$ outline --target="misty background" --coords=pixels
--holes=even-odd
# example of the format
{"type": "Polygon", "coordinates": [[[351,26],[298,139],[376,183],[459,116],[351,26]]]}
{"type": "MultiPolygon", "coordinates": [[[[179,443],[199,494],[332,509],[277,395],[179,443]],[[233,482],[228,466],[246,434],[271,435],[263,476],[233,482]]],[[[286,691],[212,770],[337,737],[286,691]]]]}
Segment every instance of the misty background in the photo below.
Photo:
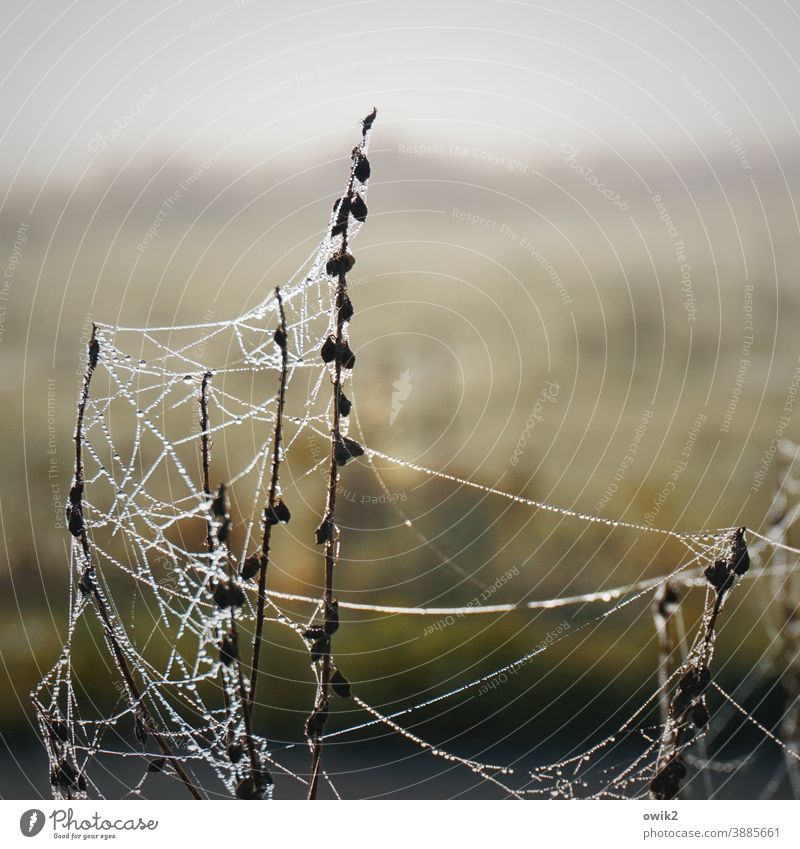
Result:
{"type": "MultiPolygon", "coordinates": [[[[344,183],[361,118],[376,106],[368,221],[354,246],[354,400],[366,444],[408,461],[560,506],[686,532],[737,525],[764,529],[775,486],[774,441],[799,436],[791,389],[798,370],[800,222],[797,211],[800,17],[792,3],[657,2],[443,2],[268,3],[257,0],[115,3],[28,3],[7,16],[0,34],[0,262],[1,439],[0,730],[5,747],[0,795],[25,796],[48,792],[27,694],[59,653],[66,622],[67,572],[63,504],[70,485],[75,404],[92,320],[136,326],[220,320],[237,316],[291,276],[317,244],[344,183]]],[[[362,497],[347,503],[340,598],[393,604],[466,604],[513,566],[520,571],[491,597],[494,603],[588,592],[670,572],[681,553],[646,535],[602,534],[404,470],[387,470],[387,483],[421,532],[458,565],[457,572],[405,533],[364,468],[347,467],[348,484],[362,497]]],[[[552,760],[577,742],[607,732],[654,689],[656,649],[648,597],[546,654],[504,689],[422,723],[434,737],[446,723],[465,756],[499,741],[515,756],[552,760]],[[532,722],[533,704],[555,709],[532,722]]],[[[342,645],[373,703],[403,707],[521,656],[559,625],[564,616],[545,611],[461,622],[426,636],[423,623],[391,616],[342,631],[342,645]]],[[[743,587],[719,640],[720,680],[733,693],[753,675],[769,642],[774,600],[766,580],[743,587]]],[[[303,678],[303,659],[276,651],[274,704],[264,714],[279,741],[299,741],[311,685],[279,687],[281,679],[303,678]]],[[[274,588],[316,595],[322,564],[313,552],[281,564],[274,588]]],[[[385,734],[340,762],[396,763],[395,743],[385,734]]],[[[417,783],[415,769],[382,771],[373,763],[382,792],[417,783]]],[[[784,710],[779,686],[766,694],[758,718],[771,728],[784,710]]],[[[311,514],[292,527],[298,538],[315,527],[311,514]]],[[[374,779],[354,778],[360,793],[374,779]]]]}

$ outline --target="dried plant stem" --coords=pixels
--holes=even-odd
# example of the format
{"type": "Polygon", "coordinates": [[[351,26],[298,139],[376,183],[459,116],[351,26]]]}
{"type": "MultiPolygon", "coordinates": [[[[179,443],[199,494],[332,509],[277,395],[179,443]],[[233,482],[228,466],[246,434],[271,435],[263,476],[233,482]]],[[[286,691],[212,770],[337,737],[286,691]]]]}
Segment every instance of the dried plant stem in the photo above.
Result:
{"type": "MultiPolygon", "coordinates": [[[[308,800],[316,799],[323,751],[322,737],[328,712],[332,671],[331,654],[331,635],[336,628],[329,628],[329,617],[334,607],[334,573],[339,555],[339,540],[335,523],[337,490],[339,479],[337,452],[342,443],[340,401],[342,394],[342,356],[336,355],[334,361],[332,386],[333,398],[333,416],[330,437],[330,454],[327,477],[328,481],[324,522],[330,530],[324,542],[324,573],[325,581],[323,597],[324,627],[327,639],[323,641],[320,673],[313,715],[318,718],[309,737],[311,748],[311,772],[309,780],[308,800]]],[[[354,186],[363,148],[363,142],[353,150],[351,171],[346,192],[339,202],[339,211],[345,210],[339,254],[338,274],[333,309],[335,320],[334,346],[337,352],[341,351],[345,342],[344,326],[352,317],[344,309],[345,304],[349,304],[346,275],[349,268],[343,258],[348,257],[350,216],[347,212],[354,197],[354,186]]],[[[365,119],[362,132],[364,140],[375,116],[374,109],[372,115],[365,119]]]]}
{"type": "MultiPolygon", "coordinates": [[[[208,407],[208,385],[212,374],[205,372],[201,382],[200,404],[201,420],[201,456],[204,493],[207,503],[211,500],[210,479],[210,460],[211,444],[209,427],[210,423],[208,407]]],[[[242,709],[242,718],[245,730],[245,738],[254,786],[261,772],[260,758],[254,741],[248,708],[248,695],[241,663],[238,653],[235,661],[237,681],[242,709]]],[[[217,547],[213,523],[209,515],[207,519],[207,546],[210,555],[217,547]]],[[[230,721],[232,717],[230,701],[224,681],[222,669],[220,669],[221,684],[226,715],[230,721]]],[[[230,634],[238,647],[238,630],[233,605],[230,609],[230,634]]],[[[227,558],[228,576],[232,582],[235,578],[235,572],[229,557],[227,558]]]]}
{"type": "Polygon", "coordinates": [[[251,723],[252,718],[260,668],[266,601],[266,583],[270,551],[271,531],[273,523],[270,519],[274,512],[278,491],[282,441],[283,417],[288,369],[288,354],[286,332],[286,317],[280,288],[275,288],[280,320],[279,328],[282,342],[279,346],[281,353],[281,364],[275,422],[273,433],[271,476],[268,498],[268,505],[265,511],[259,574],[256,619],[252,651],[249,696],[247,711],[251,723]]]}
{"type": "Polygon", "coordinates": [[[76,427],[74,435],[75,447],[75,468],[73,484],[70,493],[70,509],[79,517],[80,529],[77,535],[80,540],[86,568],[82,585],[90,590],[104,628],[104,635],[134,703],[141,713],[147,729],[191,795],[198,800],[203,798],[198,788],[174,756],[165,734],[158,729],[152,715],[143,701],[142,694],[134,678],[117,636],[106,604],[97,584],[88,536],[83,518],[83,493],[84,485],[82,451],[84,421],[91,380],[99,353],[99,342],[97,338],[97,329],[94,324],[89,344],[88,363],[78,407],[76,427]]]}

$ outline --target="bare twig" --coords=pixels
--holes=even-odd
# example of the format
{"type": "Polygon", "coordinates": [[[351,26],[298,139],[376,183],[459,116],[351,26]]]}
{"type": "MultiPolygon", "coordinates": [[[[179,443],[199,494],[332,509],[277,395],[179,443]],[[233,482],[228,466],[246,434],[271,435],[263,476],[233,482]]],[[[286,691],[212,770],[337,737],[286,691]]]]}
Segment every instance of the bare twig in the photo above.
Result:
{"type": "Polygon", "coordinates": [[[67,510],[67,518],[70,532],[80,540],[85,566],[81,581],[81,590],[92,595],[104,628],[104,634],[120,673],[124,679],[132,700],[141,714],[143,723],[191,795],[198,800],[203,798],[198,788],[174,756],[165,734],[158,729],[151,713],[146,706],[121,646],[110,617],[107,606],[98,586],[83,511],[83,499],[84,483],[82,451],[84,421],[91,379],[99,357],[100,349],[96,326],[94,324],[88,348],[88,363],[78,407],[76,427],[74,434],[75,448],[75,470],[67,510]]]}
{"type": "Polygon", "coordinates": [[[264,513],[264,526],[260,559],[256,620],[252,650],[249,696],[247,708],[251,723],[256,694],[259,672],[266,602],[266,582],[270,550],[271,530],[277,516],[276,511],[282,443],[283,416],[288,368],[288,342],[286,330],[286,318],[280,289],[276,288],[275,292],[279,310],[280,324],[275,333],[275,341],[281,352],[281,364],[275,422],[273,433],[271,476],[267,506],[264,513]]]}

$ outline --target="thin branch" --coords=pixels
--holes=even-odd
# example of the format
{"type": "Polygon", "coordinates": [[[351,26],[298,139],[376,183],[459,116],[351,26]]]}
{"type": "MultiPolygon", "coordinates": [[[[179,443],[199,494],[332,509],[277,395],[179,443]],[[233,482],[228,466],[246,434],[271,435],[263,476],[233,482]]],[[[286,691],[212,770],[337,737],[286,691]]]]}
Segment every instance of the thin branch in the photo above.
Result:
{"type": "Polygon", "coordinates": [[[74,435],[75,447],[75,470],[67,510],[67,516],[70,532],[80,540],[86,569],[81,577],[81,588],[91,594],[104,627],[104,634],[120,672],[149,732],[153,736],[163,755],[168,758],[174,770],[192,796],[199,800],[203,798],[197,787],[175,757],[165,735],[157,727],[152,715],[143,701],[142,694],[134,678],[113,626],[106,604],[97,584],[88,536],[83,513],[84,476],[82,455],[83,429],[91,379],[98,360],[100,350],[96,324],[93,328],[88,348],[88,363],[78,407],[76,427],[74,435]]]}
{"type": "Polygon", "coordinates": [[[283,416],[288,369],[288,343],[286,331],[286,317],[280,288],[276,287],[275,293],[278,305],[280,320],[279,327],[275,334],[275,341],[281,352],[281,364],[275,423],[273,433],[271,476],[267,507],[265,511],[259,573],[256,620],[252,652],[249,697],[247,709],[251,723],[258,681],[263,634],[266,600],[266,582],[270,550],[271,530],[274,523],[275,511],[279,482],[279,476],[282,442],[283,416]]]}

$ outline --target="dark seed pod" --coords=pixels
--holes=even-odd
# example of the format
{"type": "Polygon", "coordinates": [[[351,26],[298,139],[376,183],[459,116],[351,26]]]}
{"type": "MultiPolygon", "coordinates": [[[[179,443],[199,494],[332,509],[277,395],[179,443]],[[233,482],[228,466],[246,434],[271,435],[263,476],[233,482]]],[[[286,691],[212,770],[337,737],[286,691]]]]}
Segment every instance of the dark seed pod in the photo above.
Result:
{"type": "Polygon", "coordinates": [[[80,503],[77,504],[71,503],[66,506],[65,514],[67,521],[69,532],[75,537],[80,537],[83,533],[85,529],[82,512],[82,508],[80,503]]]}
{"type": "Polygon", "coordinates": [[[89,344],[89,354],[88,358],[89,362],[89,369],[94,370],[97,365],[99,357],[100,347],[98,339],[93,336],[89,344]]]}
{"type": "Polygon", "coordinates": [[[365,221],[368,213],[368,209],[363,199],[360,195],[356,194],[353,198],[351,204],[351,215],[357,220],[361,222],[365,221]]]}
{"type": "Polygon", "coordinates": [[[731,552],[731,567],[736,575],[743,575],[748,571],[750,564],[750,559],[746,543],[744,538],[745,528],[740,526],[735,532],[731,552]]]}
{"type": "Polygon", "coordinates": [[[334,597],[330,603],[326,603],[325,607],[324,630],[326,635],[330,636],[338,630],[339,626],[339,611],[338,600],[334,597]]]}
{"type": "Polygon", "coordinates": [[[309,650],[310,652],[312,663],[319,662],[326,655],[330,653],[330,647],[331,645],[329,637],[325,637],[316,641],[311,645],[309,650]]]}
{"type": "Polygon", "coordinates": [[[351,199],[349,196],[345,196],[338,199],[334,204],[334,210],[337,214],[336,220],[338,224],[346,223],[351,210],[351,199]]]}
{"type": "Polygon", "coordinates": [[[355,259],[350,253],[337,253],[328,260],[326,264],[326,274],[337,278],[340,274],[349,272],[355,264],[355,259]]]}
{"type": "Polygon", "coordinates": [[[78,787],[78,773],[74,766],[67,760],[63,758],[54,768],[51,773],[51,784],[58,785],[67,788],[73,788],[78,787]]]}
{"type": "Polygon", "coordinates": [[[148,766],[148,772],[158,773],[162,771],[166,763],[166,757],[158,757],[160,758],[150,759],[148,766]]]}
{"type": "Polygon", "coordinates": [[[711,674],[709,668],[704,666],[697,671],[693,687],[693,691],[694,695],[699,696],[705,692],[711,681],[711,674]]]}
{"type": "Polygon", "coordinates": [[[225,544],[229,538],[231,526],[231,522],[229,518],[225,518],[220,526],[217,530],[217,538],[220,544],[225,544]]]}
{"type": "Polygon", "coordinates": [[[302,633],[303,638],[309,641],[317,641],[325,637],[325,631],[323,627],[319,625],[312,625],[305,629],[302,633]]]}
{"type": "Polygon", "coordinates": [[[319,707],[315,707],[306,722],[306,735],[311,738],[318,738],[323,732],[328,716],[328,706],[325,704],[319,707]]]}
{"type": "Polygon", "coordinates": [[[281,499],[277,499],[273,508],[268,506],[265,512],[267,524],[273,525],[281,523],[287,524],[291,518],[291,514],[288,508],[281,499]]]}
{"type": "Polygon", "coordinates": [[[377,111],[374,107],[372,112],[365,117],[362,122],[362,135],[365,137],[370,130],[373,124],[376,117],[377,111]]]}
{"type": "Polygon", "coordinates": [[[677,688],[678,692],[694,692],[696,681],[696,674],[694,669],[689,668],[682,676],[678,683],[677,688]]]}
{"type": "Polygon", "coordinates": [[[718,595],[721,595],[730,588],[734,580],[734,575],[729,569],[727,562],[723,560],[717,560],[705,569],[704,574],[709,583],[714,587],[718,595]]]}
{"type": "Polygon", "coordinates": [[[238,742],[233,742],[227,748],[227,754],[231,763],[237,763],[241,760],[244,751],[242,744],[238,742]]]}
{"type": "Polygon", "coordinates": [[[328,542],[332,538],[334,525],[332,521],[328,518],[325,518],[320,524],[315,531],[315,539],[317,546],[328,542]]]}
{"type": "Polygon", "coordinates": [[[211,506],[211,510],[214,515],[219,518],[225,518],[227,514],[226,491],[224,484],[220,484],[219,488],[212,501],[211,506]]]}
{"type": "Polygon", "coordinates": [[[347,322],[351,320],[354,314],[354,311],[352,303],[348,295],[343,294],[338,304],[337,313],[339,322],[347,322]]]}
{"type": "Polygon", "coordinates": [[[143,712],[141,710],[137,710],[134,717],[134,729],[136,738],[142,745],[146,742],[149,736],[149,731],[147,719],[143,712]]]}
{"type": "Polygon", "coordinates": [[[343,340],[338,352],[338,359],[343,368],[350,370],[354,368],[356,360],[355,355],[350,348],[346,340],[343,340]]]}
{"type": "Polygon", "coordinates": [[[88,595],[92,593],[94,587],[91,575],[90,569],[88,568],[83,571],[77,587],[83,595],[88,595]]]}
{"type": "Polygon", "coordinates": [[[678,794],[680,790],[680,783],[686,774],[686,769],[684,764],[680,760],[676,759],[666,764],[654,777],[651,782],[650,787],[652,794],[658,799],[674,799],[678,794]]]}
{"type": "Polygon", "coordinates": [[[364,449],[359,443],[347,437],[339,437],[334,446],[334,458],[337,465],[342,466],[346,465],[350,460],[364,455],[364,449]]]}
{"type": "Polygon", "coordinates": [[[331,685],[335,694],[342,698],[351,698],[351,685],[338,669],[335,669],[331,678],[331,685]]]}
{"type": "Polygon", "coordinates": [[[287,336],[285,332],[282,327],[278,327],[274,332],[274,336],[273,336],[275,344],[281,349],[285,349],[287,344],[287,336]]]}
{"type": "Polygon", "coordinates": [[[350,414],[352,407],[351,402],[340,389],[337,401],[340,415],[346,417],[350,414]]]}
{"type": "Polygon", "coordinates": [[[366,156],[359,153],[357,156],[357,160],[353,172],[356,179],[362,183],[365,183],[369,178],[371,171],[370,164],[366,156]]]}
{"type": "Polygon", "coordinates": [[[320,349],[320,355],[324,363],[330,363],[336,358],[337,352],[337,347],[335,338],[332,336],[328,336],[320,349]]]}
{"type": "Polygon", "coordinates": [[[245,594],[239,585],[232,581],[228,580],[220,583],[215,586],[212,592],[213,599],[219,608],[224,609],[231,607],[242,607],[245,601],[245,594]]]}
{"type": "Polygon", "coordinates": [[[237,660],[239,655],[238,648],[238,639],[236,634],[229,632],[223,636],[220,647],[220,660],[225,666],[229,667],[237,660]]]}
{"type": "Polygon", "coordinates": [[[697,702],[693,707],[691,713],[691,720],[694,726],[698,729],[704,728],[708,724],[709,718],[709,714],[705,705],[701,702],[697,702]]]}
{"type": "Polygon", "coordinates": [[[241,572],[242,579],[246,581],[250,580],[260,573],[261,567],[261,554],[254,554],[245,559],[242,565],[241,572]]]}
{"type": "Polygon", "coordinates": [[[268,771],[262,769],[256,772],[255,776],[249,775],[241,780],[236,786],[235,795],[237,799],[248,800],[260,800],[264,798],[268,786],[273,783],[271,776],[268,771]]]}
{"type": "Polygon", "coordinates": [[[670,704],[670,714],[675,718],[681,717],[691,706],[693,698],[690,692],[686,690],[679,690],[673,698],[670,704]]]}

